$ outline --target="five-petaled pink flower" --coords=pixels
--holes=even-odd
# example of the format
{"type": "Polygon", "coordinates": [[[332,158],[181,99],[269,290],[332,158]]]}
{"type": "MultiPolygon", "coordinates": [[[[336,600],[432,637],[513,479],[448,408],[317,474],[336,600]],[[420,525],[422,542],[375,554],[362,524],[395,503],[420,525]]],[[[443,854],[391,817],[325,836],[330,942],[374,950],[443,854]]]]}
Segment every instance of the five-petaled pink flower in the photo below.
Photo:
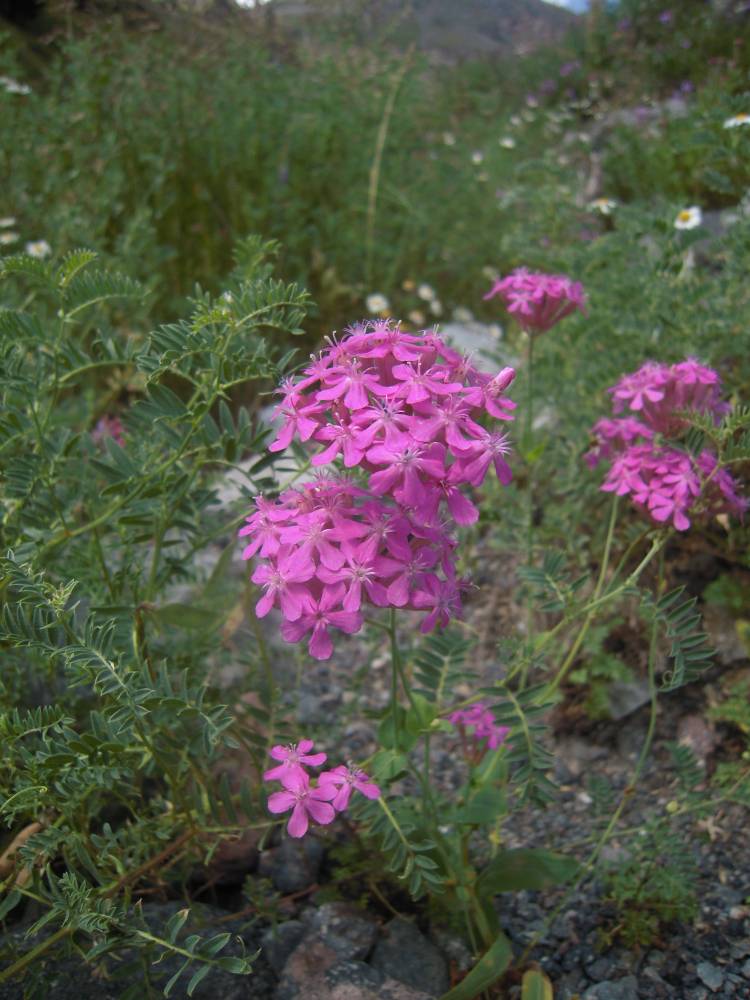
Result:
{"type": "Polygon", "coordinates": [[[268,801],[269,812],[277,814],[293,810],[287,826],[287,831],[291,837],[302,838],[307,832],[310,819],[323,825],[331,823],[335,817],[335,811],[331,803],[337,793],[336,788],[330,784],[311,788],[309,776],[304,772],[289,780],[283,790],[270,794],[268,801]]]}
{"type": "Polygon", "coordinates": [[[329,771],[323,772],[319,777],[319,787],[329,786],[337,790],[332,802],[333,807],[338,811],[342,811],[347,808],[353,791],[357,790],[367,798],[373,800],[379,798],[381,793],[379,787],[359,767],[341,765],[329,771]]]}
{"type": "Polygon", "coordinates": [[[303,766],[320,766],[326,761],[327,755],[321,752],[313,754],[310,753],[314,745],[313,741],[306,739],[301,739],[298,744],[276,745],[270,751],[270,756],[281,763],[275,767],[265,772],[263,776],[263,780],[279,780],[283,783],[300,775],[306,774],[303,766]]]}

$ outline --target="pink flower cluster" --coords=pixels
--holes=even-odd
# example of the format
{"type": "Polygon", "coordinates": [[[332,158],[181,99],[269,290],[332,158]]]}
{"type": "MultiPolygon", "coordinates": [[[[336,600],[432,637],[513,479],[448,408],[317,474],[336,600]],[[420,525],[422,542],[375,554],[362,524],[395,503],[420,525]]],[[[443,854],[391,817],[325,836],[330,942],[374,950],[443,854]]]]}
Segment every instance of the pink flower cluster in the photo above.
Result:
{"type": "Polygon", "coordinates": [[[704,514],[730,513],[742,517],[749,503],[737,494],[737,485],[726,470],[716,468],[716,457],[706,450],[695,456],[660,442],[662,436],[675,437],[688,426],[682,411],[711,414],[718,421],[729,407],[720,397],[720,378],[716,372],[692,359],[671,366],[647,361],[637,372],[624,376],[611,390],[614,413],[627,409],[639,415],[599,420],[594,427],[595,445],[585,458],[592,469],[602,460],[612,462],[602,490],[630,496],[633,502],[657,522],[671,522],[677,530],[687,530],[691,524],[689,515],[699,502],[704,514]]]}
{"type": "Polygon", "coordinates": [[[292,811],[287,827],[289,835],[296,838],[304,836],[308,829],[310,820],[322,825],[330,824],[338,812],[342,812],[348,807],[353,791],[358,791],[370,799],[377,799],[380,795],[380,789],[362,770],[354,766],[339,766],[318,776],[316,785],[311,785],[311,777],[305,767],[319,767],[328,759],[325,753],[310,753],[314,745],[310,739],[302,739],[299,743],[286,746],[277,745],[271,749],[270,754],[279,764],[264,773],[264,780],[269,781],[279,780],[283,789],[269,795],[268,806],[271,813],[278,814],[292,811]]]}
{"type": "Polygon", "coordinates": [[[531,272],[524,268],[518,268],[506,277],[496,281],[491,290],[484,297],[486,301],[500,295],[509,313],[514,316],[522,327],[529,332],[545,332],[576,309],[585,312],[585,293],[582,285],[566,276],[531,272]]]}
{"type": "Polygon", "coordinates": [[[421,627],[426,632],[460,614],[462,581],[457,579],[450,521],[463,525],[475,522],[479,513],[461,487],[481,485],[491,465],[505,485],[512,476],[504,457],[510,449],[506,434],[487,430],[477,422],[481,414],[509,421],[514,404],[503,395],[515,375],[508,367],[493,378],[476,370],[468,360],[444,344],[434,333],[408,335],[386,320],[355,326],[343,341],[332,344],[314,359],[300,380],[286,383],[278,412],[285,420],[271,450],[285,448],[295,436],[324,446],[313,456],[312,465],[324,465],[340,457],[347,468],[357,467],[362,474],[362,487],[340,475],[327,476],[282,493],[276,502],[259,497],[240,535],[250,537],[242,558],[262,558],[251,578],[265,590],[255,609],[261,618],[277,605],[283,614],[282,635],[292,643],[310,634],[308,651],[318,659],[331,656],[330,626],[352,634],[362,628],[362,604],[427,611],[421,627]]]}
{"type": "Polygon", "coordinates": [[[484,702],[478,701],[466,709],[461,709],[454,712],[448,717],[448,721],[457,726],[462,732],[469,729],[474,739],[479,742],[486,740],[486,749],[496,750],[504,741],[510,731],[507,726],[498,726],[491,711],[484,702]]]}
{"type": "Polygon", "coordinates": [[[100,444],[108,437],[112,437],[120,447],[125,447],[125,432],[120,418],[104,415],[98,421],[91,433],[91,438],[95,443],[100,444]]]}

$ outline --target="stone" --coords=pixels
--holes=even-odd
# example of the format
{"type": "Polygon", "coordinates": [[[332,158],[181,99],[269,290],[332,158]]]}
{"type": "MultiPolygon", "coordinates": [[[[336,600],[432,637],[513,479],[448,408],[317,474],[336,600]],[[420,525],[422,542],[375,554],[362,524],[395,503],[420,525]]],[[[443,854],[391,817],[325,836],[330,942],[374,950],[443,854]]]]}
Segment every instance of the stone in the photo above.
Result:
{"type": "Polygon", "coordinates": [[[723,970],[709,962],[700,962],[696,968],[696,973],[701,982],[713,992],[717,992],[724,983],[725,974],[723,970]]]}
{"type": "Polygon", "coordinates": [[[583,995],[583,1000],[639,1000],[638,982],[635,976],[629,975],[617,980],[605,980],[589,988],[583,995]]]}
{"type": "Polygon", "coordinates": [[[298,840],[286,837],[278,848],[274,850],[269,868],[270,877],[276,889],[283,893],[295,893],[307,888],[317,881],[324,854],[324,848],[321,842],[312,835],[298,840]]]}
{"type": "Polygon", "coordinates": [[[744,978],[750,980],[750,959],[748,959],[741,968],[741,973],[744,978]]]}
{"type": "Polygon", "coordinates": [[[334,950],[342,959],[363,960],[368,956],[375,943],[378,931],[375,921],[354,905],[342,902],[332,902],[321,905],[314,915],[311,922],[312,932],[328,947],[334,950]]]}
{"type": "Polygon", "coordinates": [[[432,1000],[429,995],[384,975],[372,966],[357,960],[335,961],[317,969],[314,961],[322,956],[319,950],[313,949],[311,955],[306,956],[305,961],[290,964],[275,994],[275,1000],[432,1000]]]}
{"type": "Polygon", "coordinates": [[[450,983],[446,960],[439,950],[417,928],[414,924],[397,916],[384,927],[384,935],[375,947],[371,961],[372,965],[385,975],[438,997],[448,990],[450,983]]]}
{"type": "Polygon", "coordinates": [[[262,938],[262,946],[265,957],[276,974],[280,976],[289,957],[300,942],[306,930],[305,925],[299,920],[290,920],[267,929],[262,938]]]}

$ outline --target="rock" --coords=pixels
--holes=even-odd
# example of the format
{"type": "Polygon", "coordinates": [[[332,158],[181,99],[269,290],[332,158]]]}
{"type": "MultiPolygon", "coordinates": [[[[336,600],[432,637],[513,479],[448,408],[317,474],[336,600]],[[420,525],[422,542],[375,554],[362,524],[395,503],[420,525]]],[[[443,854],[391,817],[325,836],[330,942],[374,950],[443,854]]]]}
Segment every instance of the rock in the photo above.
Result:
{"type": "Polygon", "coordinates": [[[743,977],[750,980],[750,959],[748,959],[743,965],[741,969],[741,973],[743,977]]]}
{"type": "Polygon", "coordinates": [[[383,975],[380,971],[361,961],[349,960],[328,962],[329,954],[318,946],[305,953],[305,942],[299,948],[299,957],[290,961],[275,995],[275,1000],[431,1000],[428,994],[383,975]],[[316,964],[322,959],[323,965],[316,964]]]}
{"type": "Polygon", "coordinates": [[[607,688],[608,705],[611,718],[615,721],[621,720],[634,712],[650,700],[650,690],[648,684],[644,681],[627,682],[623,681],[614,681],[607,688]]]}
{"type": "Polygon", "coordinates": [[[716,737],[713,728],[707,724],[703,715],[693,713],[682,717],[679,721],[677,729],[677,741],[679,745],[689,748],[695,756],[700,766],[705,768],[707,758],[714,750],[716,743],[716,737]]]}
{"type": "MultiPolygon", "coordinates": [[[[299,840],[287,837],[282,841],[281,845],[272,852],[272,857],[267,871],[276,889],[284,893],[298,892],[309,887],[317,881],[324,854],[324,848],[321,842],[312,835],[299,840]]],[[[261,861],[261,873],[266,865],[261,861]]]]}
{"type": "Polygon", "coordinates": [[[285,963],[300,942],[306,930],[305,925],[299,920],[290,920],[270,928],[263,934],[262,941],[263,952],[276,975],[281,976],[285,963]]]}
{"type": "Polygon", "coordinates": [[[589,988],[583,995],[583,1000],[639,1000],[638,984],[635,976],[630,975],[618,980],[605,980],[589,988]]]}
{"type": "Polygon", "coordinates": [[[377,937],[377,927],[375,921],[354,905],[342,902],[332,902],[320,906],[313,917],[310,930],[328,947],[334,950],[342,959],[363,960],[370,954],[377,937]]]}
{"type": "Polygon", "coordinates": [[[376,946],[371,960],[373,966],[387,976],[436,996],[442,995],[449,988],[449,978],[446,960],[441,953],[426,937],[421,934],[414,924],[397,916],[384,927],[384,935],[376,946]]]}
{"type": "Polygon", "coordinates": [[[725,976],[724,971],[716,966],[709,962],[702,962],[697,965],[696,971],[697,975],[701,982],[713,992],[717,992],[723,984],[725,976]]]}

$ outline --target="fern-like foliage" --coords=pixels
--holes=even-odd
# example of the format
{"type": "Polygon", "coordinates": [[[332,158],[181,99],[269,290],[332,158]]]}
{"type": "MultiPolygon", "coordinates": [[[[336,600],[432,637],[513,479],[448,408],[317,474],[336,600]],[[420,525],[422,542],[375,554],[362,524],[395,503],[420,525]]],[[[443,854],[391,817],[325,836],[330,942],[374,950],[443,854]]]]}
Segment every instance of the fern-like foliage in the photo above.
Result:
{"type": "Polygon", "coordinates": [[[671,669],[662,676],[662,690],[669,691],[696,680],[712,663],[713,654],[707,635],[702,631],[700,614],[696,609],[696,599],[684,597],[684,587],[680,587],[657,599],[647,592],[642,595],[641,609],[646,619],[657,624],[670,644],[671,669]]]}

